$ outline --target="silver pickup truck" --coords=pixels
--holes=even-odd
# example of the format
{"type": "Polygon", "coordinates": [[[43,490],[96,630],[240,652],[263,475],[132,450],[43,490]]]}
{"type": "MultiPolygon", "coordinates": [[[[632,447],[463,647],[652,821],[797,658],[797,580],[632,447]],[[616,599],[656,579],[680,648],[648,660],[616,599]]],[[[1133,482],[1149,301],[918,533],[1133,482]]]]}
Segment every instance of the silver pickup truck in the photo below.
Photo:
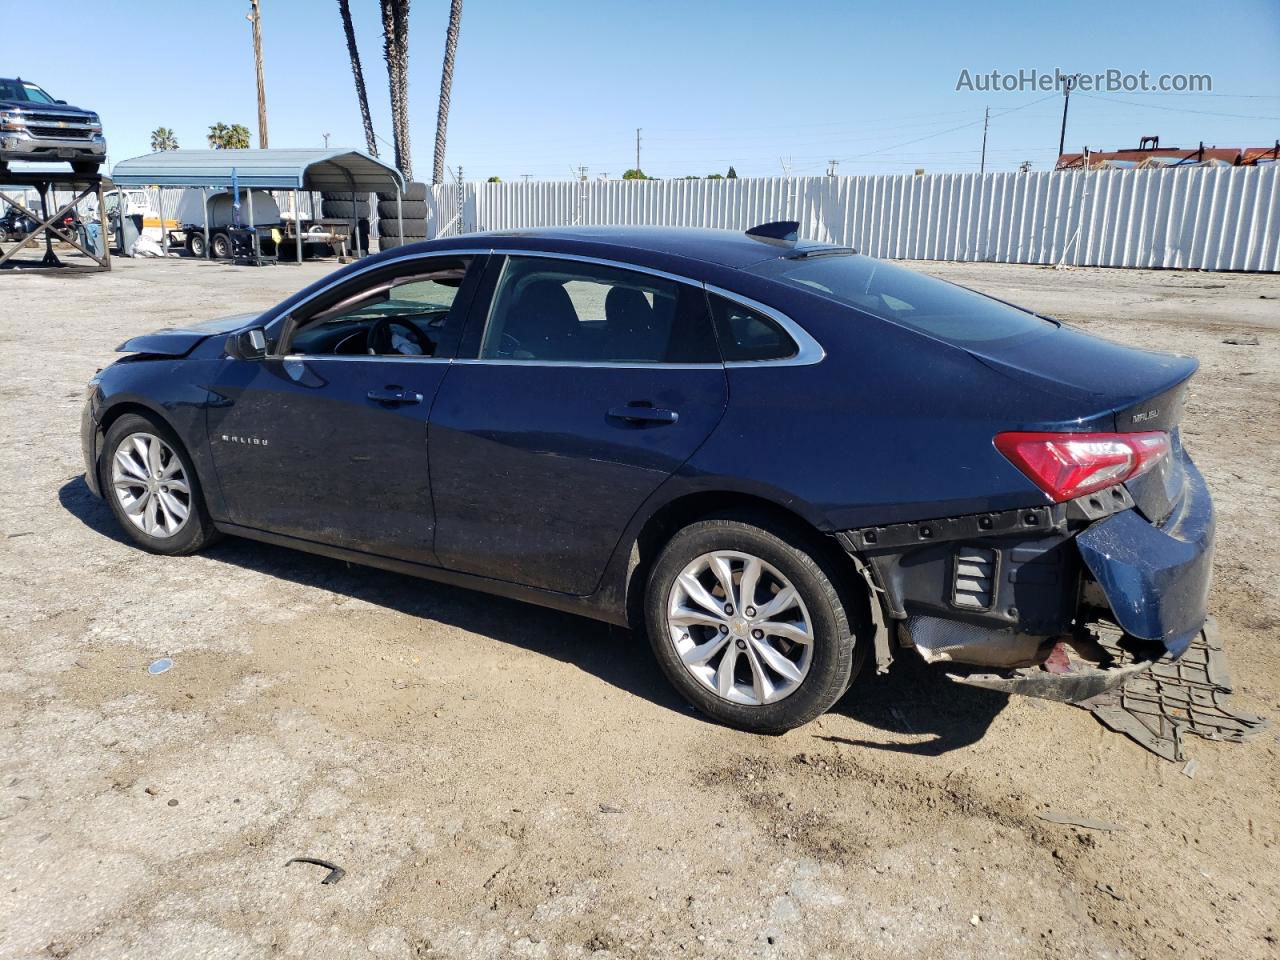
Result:
{"type": "Polygon", "coordinates": [[[99,116],[94,112],[69,105],[63,100],[56,100],[36,84],[18,78],[12,79],[0,78],[0,175],[6,173],[9,161],[68,161],[76,174],[95,174],[105,158],[106,144],[99,116]]]}

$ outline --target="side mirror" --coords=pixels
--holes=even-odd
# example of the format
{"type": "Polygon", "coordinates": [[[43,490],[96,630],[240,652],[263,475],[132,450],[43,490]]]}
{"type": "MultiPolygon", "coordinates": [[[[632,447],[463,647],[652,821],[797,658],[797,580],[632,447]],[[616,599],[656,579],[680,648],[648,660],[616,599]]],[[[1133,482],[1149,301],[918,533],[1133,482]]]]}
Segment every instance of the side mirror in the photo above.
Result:
{"type": "Polygon", "coordinates": [[[226,352],[234,358],[242,360],[262,360],[267,354],[267,343],[264,328],[252,328],[231,335],[228,339],[226,346],[226,352]]]}

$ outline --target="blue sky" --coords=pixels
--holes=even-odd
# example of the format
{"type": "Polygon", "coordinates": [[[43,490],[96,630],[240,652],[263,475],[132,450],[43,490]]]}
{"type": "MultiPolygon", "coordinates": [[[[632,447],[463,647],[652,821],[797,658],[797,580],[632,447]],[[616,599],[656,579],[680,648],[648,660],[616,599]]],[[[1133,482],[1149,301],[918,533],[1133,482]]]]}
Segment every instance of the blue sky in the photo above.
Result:
{"type": "MultiPolygon", "coordinates": [[[[794,173],[819,174],[837,157],[841,174],[977,171],[984,106],[992,108],[987,169],[1009,170],[1028,159],[1036,170],[1050,169],[1056,156],[1063,97],[1055,93],[955,91],[958,74],[1026,69],[1210,74],[1213,94],[1104,93],[1072,94],[1066,148],[1136,146],[1140,135],[1160,135],[1162,145],[1266,146],[1280,136],[1280,4],[1277,0],[1133,2],[1098,4],[961,3],[703,2],[584,0],[466,0],[449,125],[448,163],[472,178],[564,179],[579,165],[616,177],[635,162],[635,127],[642,128],[642,167],[651,176],[703,175],[735,166],[740,176],[778,175],[787,157],[794,173]]],[[[53,95],[101,112],[113,161],[148,152],[150,129],[169,125],[185,147],[202,147],[209,124],[240,122],[257,130],[248,0],[0,0],[5,22],[29,42],[8,44],[3,70],[43,84],[53,95]],[[80,31],[76,42],[60,42],[56,71],[30,53],[64,29],[49,22],[53,9],[80,31]]],[[[338,145],[362,147],[364,142],[335,0],[261,0],[271,146],[338,145]]],[[[447,0],[412,0],[410,85],[415,175],[430,175],[447,0]]],[[[377,132],[391,140],[377,0],[351,0],[377,132]]]]}

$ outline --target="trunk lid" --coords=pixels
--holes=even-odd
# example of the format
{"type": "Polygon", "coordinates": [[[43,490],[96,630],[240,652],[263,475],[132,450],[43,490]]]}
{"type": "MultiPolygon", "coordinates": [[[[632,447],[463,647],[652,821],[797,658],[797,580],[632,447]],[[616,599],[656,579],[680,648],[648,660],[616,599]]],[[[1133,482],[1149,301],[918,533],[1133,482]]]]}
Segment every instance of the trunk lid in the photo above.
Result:
{"type": "Polygon", "coordinates": [[[1142,515],[1154,524],[1161,524],[1183,497],[1186,483],[1179,430],[1188,385],[1199,364],[1194,358],[1127,347],[1063,326],[1043,335],[966,345],[967,351],[979,361],[1009,377],[1071,398],[1080,404],[1078,427],[1081,431],[1122,432],[1164,431],[1171,435],[1172,454],[1147,473],[1125,483],[1142,515]]]}

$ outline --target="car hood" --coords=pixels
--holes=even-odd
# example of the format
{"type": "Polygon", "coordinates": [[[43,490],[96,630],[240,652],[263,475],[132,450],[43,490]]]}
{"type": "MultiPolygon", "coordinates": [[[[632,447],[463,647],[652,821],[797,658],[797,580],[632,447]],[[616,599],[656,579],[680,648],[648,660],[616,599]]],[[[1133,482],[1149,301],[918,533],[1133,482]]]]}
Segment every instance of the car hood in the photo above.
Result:
{"type": "Polygon", "coordinates": [[[257,312],[232,315],[178,328],[163,330],[131,338],[117,347],[117,352],[130,353],[142,353],[176,357],[185,356],[198,344],[209,337],[221,334],[228,334],[247,326],[261,314],[257,312]]]}
{"type": "Polygon", "coordinates": [[[34,112],[59,112],[89,114],[93,112],[88,110],[67,104],[42,104],[24,100],[16,100],[0,99],[0,109],[29,111],[34,112]]]}

